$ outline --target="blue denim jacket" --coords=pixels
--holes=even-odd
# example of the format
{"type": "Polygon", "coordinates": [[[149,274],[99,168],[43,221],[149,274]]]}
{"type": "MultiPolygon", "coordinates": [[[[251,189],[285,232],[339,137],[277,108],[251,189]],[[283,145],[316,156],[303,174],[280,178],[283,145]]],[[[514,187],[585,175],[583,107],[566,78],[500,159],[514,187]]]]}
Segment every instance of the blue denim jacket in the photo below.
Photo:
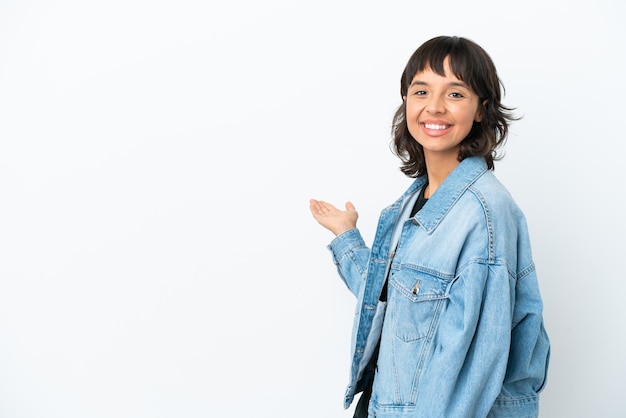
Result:
{"type": "Polygon", "coordinates": [[[351,229],[336,237],[328,247],[341,277],[358,300],[352,336],[351,371],[344,406],[348,408],[357,392],[364,369],[380,340],[379,354],[369,412],[371,417],[443,417],[537,417],[539,407],[539,394],[545,385],[550,348],[542,317],[542,304],[524,216],[508,192],[489,170],[482,158],[472,157],[462,161],[415,216],[410,219],[406,209],[425,184],[425,177],[418,178],[398,200],[382,211],[372,247],[368,249],[357,229],[351,229]],[[386,277],[389,282],[387,302],[378,301],[386,277]]]}

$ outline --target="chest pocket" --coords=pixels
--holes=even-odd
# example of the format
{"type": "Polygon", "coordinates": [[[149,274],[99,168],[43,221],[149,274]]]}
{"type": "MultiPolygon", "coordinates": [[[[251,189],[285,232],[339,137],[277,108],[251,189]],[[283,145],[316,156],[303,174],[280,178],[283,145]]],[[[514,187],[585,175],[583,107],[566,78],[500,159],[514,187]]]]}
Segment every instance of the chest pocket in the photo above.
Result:
{"type": "Polygon", "coordinates": [[[397,337],[406,342],[416,341],[433,335],[442,310],[448,297],[448,292],[450,281],[442,278],[409,268],[403,268],[391,273],[389,283],[393,289],[390,293],[389,299],[392,315],[392,323],[397,337]]]}

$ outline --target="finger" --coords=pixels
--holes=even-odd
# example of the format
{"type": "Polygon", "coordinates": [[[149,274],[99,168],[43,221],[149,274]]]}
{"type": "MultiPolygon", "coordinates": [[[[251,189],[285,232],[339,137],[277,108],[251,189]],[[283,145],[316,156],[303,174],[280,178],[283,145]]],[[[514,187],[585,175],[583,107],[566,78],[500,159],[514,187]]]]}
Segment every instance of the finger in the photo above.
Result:
{"type": "Polygon", "coordinates": [[[328,212],[328,210],[326,202],[313,199],[310,200],[310,205],[311,211],[318,215],[322,215],[327,212],[328,212]]]}
{"type": "Polygon", "coordinates": [[[310,210],[315,216],[315,214],[319,214],[320,210],[319,209],[319,203],[318,201],[314,199],[310,199],[309,204],[310,210]]]}

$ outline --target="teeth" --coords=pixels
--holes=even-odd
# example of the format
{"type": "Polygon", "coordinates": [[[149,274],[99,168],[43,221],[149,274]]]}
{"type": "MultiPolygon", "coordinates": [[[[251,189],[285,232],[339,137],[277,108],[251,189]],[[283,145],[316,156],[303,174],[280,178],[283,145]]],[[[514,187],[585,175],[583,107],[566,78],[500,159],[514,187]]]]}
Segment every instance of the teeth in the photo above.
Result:
{"type": "Polygon", "coordinates": [[[447,128],[447,125],[428,124],[427,124],[423,125],[428,129],[435,130],[442,130],[447,128]]]}

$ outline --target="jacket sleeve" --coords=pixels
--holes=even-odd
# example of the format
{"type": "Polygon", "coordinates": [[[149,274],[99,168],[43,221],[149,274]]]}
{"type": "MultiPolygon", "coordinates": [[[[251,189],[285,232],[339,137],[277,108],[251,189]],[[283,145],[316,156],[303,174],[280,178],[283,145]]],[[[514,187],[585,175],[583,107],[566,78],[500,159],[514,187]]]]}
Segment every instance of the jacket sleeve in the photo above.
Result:
{"type": "Polygon", "coordinates": [[[489,418],[522,417],[538,417],[539,394],[545,386],[550,354],[550,343],[544,325],[542,315],[542,302],[537,281],[534,265],[531,265],[516,282],[515,302],[511,335],[511,344],[506,373],[501,392],[497,398],[488,416],[489,418]],[[522,416],[522,410],[527,414],[522,416]]]}
{"type": "Polygon", "coordinates": [[[531,277],[518,281],[511,275],[505,263],[474,262],[462,270],[449,288],[449,297],[431,346],[430,359],[426,364],[418,396],[416,416],[466,417],[536,417],[538,408],[538,392],[542,387],[545,374],[546,349],[541,317],[541,305],[531,277]]]}
{"type": "Polygon", "coordinates": [[[358,297],[359,292],[361,285],[364,281],[367,270],[367,266],[370,253],[370,249],[366,246],[362,237],[358,229],[354,228],[344,232],[336,237],[327,248],[328,248],[332,255],[334,263],[341,278],[353,294],[358,297]]]}

